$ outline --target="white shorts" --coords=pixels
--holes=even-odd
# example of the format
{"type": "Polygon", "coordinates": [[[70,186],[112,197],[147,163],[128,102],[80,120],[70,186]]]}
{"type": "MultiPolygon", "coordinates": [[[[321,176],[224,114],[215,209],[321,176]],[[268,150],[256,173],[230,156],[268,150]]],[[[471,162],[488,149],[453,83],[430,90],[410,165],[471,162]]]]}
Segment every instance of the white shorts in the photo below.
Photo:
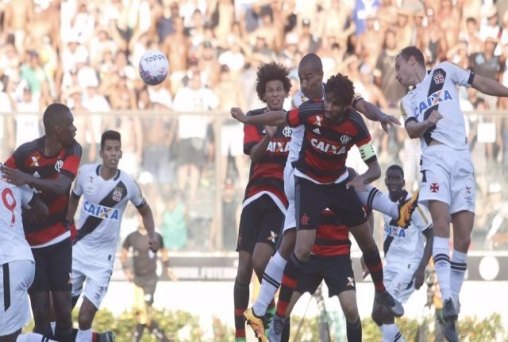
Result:
{"type": "Polygon", "coordinates": [[[413,279],[413,275],[420,263],[413,263],[408,265],[404,264],[402,268],[401,265],[392,265],[394,266],[387,265],[383,267],[384,280],[384,284],[388,292],[396,299],[401,303],[405,303],[413,292],[415,291],[414,283],[413,279]]]}
{"type": "Polygon", "coordinates": [[[228,156],[229,153],[232,157],[243,156],[243,144],[238,142],[243,141],[244,137],[244,125],[238,122],[230,123],[232,122],[224,122],[221,127],[221,156],[228,156]]]}
{"type": "Polygon", "coordinates": [[[419,198],[425,206],[429,200],[435,200],[449,204],[451,214],[466,210],[466,211],[475,212],[475,194],[476,190],[474,174],[474,169],[469,150],[455,150],[450,148],[443,144],[436,144],[428,147],[422,155],[421,171],[422,173],[422,181],[419,198]]]}
{"type": "Polygon", "coordinates": [[[103,264],[103,265],[91,263],[90,261],[95,259],[86,258],[73,251],[72,274],[72,296],[75,297],[80,296],[82,292],[87,299],[98,309],[106,294],[109,284],[113,269],[113,259],[110,264],[103,264]]]}
{"type": "Polygon", "coordinates": [[[284,189],[288,202],[288,206],[286,211],[283,229],[283,233],[289,229],[296,229],[296,225],[295,198],[295,186],[294,171],[294,167],[288,162],[284,169],[284,189]]]}
{"type": "Polygon", "coordinates": [[[30,313],[30,308],[28,290],[34,280],[35,270],[35,263],[30,260],[18,260],[0,265],[0,336],[10,335],[17,331],[27,324],[31,318],[30,313]]]}

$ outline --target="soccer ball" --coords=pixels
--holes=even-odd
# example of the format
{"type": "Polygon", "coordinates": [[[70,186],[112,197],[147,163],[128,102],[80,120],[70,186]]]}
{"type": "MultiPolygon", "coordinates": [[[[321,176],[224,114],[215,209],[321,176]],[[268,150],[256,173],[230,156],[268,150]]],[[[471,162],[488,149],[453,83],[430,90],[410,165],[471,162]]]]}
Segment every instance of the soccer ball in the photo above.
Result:
{"type": "Polygon", "coordinates": [[[161,51],[155,50],[147,50],[143,55],[140,60],[139,65],[139,72],[140,76],[144,82],[148,85],[157,85],[163,82],[168,74],[169,64],[167,58],[161,51]]]}

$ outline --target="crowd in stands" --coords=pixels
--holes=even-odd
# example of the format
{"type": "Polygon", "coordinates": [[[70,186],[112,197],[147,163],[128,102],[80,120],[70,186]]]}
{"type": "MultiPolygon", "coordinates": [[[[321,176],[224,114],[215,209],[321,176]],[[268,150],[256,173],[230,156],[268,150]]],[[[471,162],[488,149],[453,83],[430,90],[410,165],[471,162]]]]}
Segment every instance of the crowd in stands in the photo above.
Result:
{"type": "MultiPolygon", "coordinates": [[[[218,179],[224,209],[223,250],[234,250],[235,217],[247,176],[249,163],[242,151],[243,126],[229,119],[229,107],[238,106],[246,110],[262,106],[255,92],[256,70],[261,63],[276,60],[291,69],[292,95],[298,90],[297,64],[304,54],[315,51],[324,61],[325,78],[338,72],[346,73],[355,83],[356,91],[388,112],[398,115],[398,101],[405,91],[394,77],[394,61],[398,51],[408,45],[416,45],[424,51],[431,65],[447,60],[508,85],[508,1],[492,2],[477,0],[431,0],[417,1],[372,0],[96,0],[1,0],[0,5],[0,114],[1,155],[3,159],[18,145],[41,134],[41,112],[50,102],[64,102],[76,113],[77,139],[83,146],[83,162],[97,161],[100,133],[107,128],[122,132],[124,154],[121,167],[138,176],[156,207],[161,227],[178,227],[178,231],[166,232],[169,247],[176,250],[215,249],[209,244],[214,233],[211,199],[204,195],[216,189],[213,179],[218,179]],[[141,55],[148,49],[159,49],[169,58],[170,74],[162,85],[147,87],[137,75],[137,66],[141,55]],[[180,147],[182,140],[202,148],[202,155],[188,156],[180,147]],[[219,159],[224,166],[219,176],[214,165],[219,159]]],[[[508,200],[505,188],[508,169],[508,116],[491,113],[508,108],[508,102],[469,91],[462,93],[462,108],[468,112],[469,138],[476,165],[479,204],[501,194],[500,202],[508,200]]],[[[369,125],[383,166],[396,161],[403,165],[411,188],[418,182],[419,142],[409,140],[402,128],[385,135],[377,123],[369,125]]],[[[476,234],[480,237],[474,248],[508,246],[506,242],[484,242],[486,236],[492,235],[492,220],[501,212],[490,206],[478,205],[476,234]]],[[[503,223],[496,231],[498,236],[508,221],[502,214],[503,223]]],[[[292,108],[290,97],[285,107],[292,108]]]]}

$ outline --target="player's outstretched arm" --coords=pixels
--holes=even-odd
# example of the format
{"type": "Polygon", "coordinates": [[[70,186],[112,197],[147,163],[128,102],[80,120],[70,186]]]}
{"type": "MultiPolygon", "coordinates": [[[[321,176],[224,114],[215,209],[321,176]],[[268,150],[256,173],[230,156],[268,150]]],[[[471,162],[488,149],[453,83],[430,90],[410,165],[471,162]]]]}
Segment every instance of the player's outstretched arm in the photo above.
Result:
{"type": "Polygon", "coordinates": [[[63,174],[59,174],[56,178],[52,179],[45,179],[33,176],[20,170],[2,165],[0,170],[4,175],[4,179],[8,182],[17,186],[28,185],[42,191],[50,192],[61,195],[69,191],[72,182],[71,178],[63,174]]]}
{"type": "Polygon", "coordinates": [[[385,114],[380,108],[362,98],[354,103],[354,108],[365,115],[369,120],[374,121],[379,121],[381,124],[385,132],[388,132],[389,127],[396,125],[401,125],[400,121],[392,115],[385,114]]]}
{"type": "Polygon", "coordinates": [[[487,95],[497,96],[504,97],[508,97],[508,88],[496,81],[480,75],[475,74],[472,84],[471,83],[472,87],[487,95]]]}
{"type": "Polygon", "coordinates": [[[262,125],[276,126],[280,125],[287,124],[286,117],[286,113],[284,110],[276,111],[269,111],[265,113],[258,115],[249,116],[245,115],[241,109],[237,107],[232,107],[230,111],[231,116],[235,119],[245,124],[262,125]]]}

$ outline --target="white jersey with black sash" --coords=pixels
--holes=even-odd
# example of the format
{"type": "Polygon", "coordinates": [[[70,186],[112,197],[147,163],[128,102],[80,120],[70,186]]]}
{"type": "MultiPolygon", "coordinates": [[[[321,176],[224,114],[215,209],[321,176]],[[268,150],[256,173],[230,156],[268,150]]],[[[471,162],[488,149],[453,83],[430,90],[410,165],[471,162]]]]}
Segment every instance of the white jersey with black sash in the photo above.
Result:
{"type": "Polygon", "coordinates": [[[129,201],[138,208],[143,206],[145,202],[138,184],[133,177],[120,170],[115,176],[107,180],[103,179],[100,175],[101,164],[88,164],[80,167],[71,195],[77,197],[83,197],[79,218],[77,222],[77,233],[74,246],[81,249],[85,246],[92,256],[97,253],[101,255],[107,254],[114,256],[117,246],[117,241],[122,218],[126,206],[129,201]]]}
{"type": "Polygon", "coordinates": [[[423,152],[433,139],[453,149],[460,150],[468,149],[464,115],[460,108],[458,86],[464,86],[469,87],[473,81],[474,75],[471,71],[462,68],[455,64],[448,62],[443,62],[427,73],[422,81],[418,84],[403,97],[401,101],[401,109],[406,123],[410,121],[422,122],[427,119],[432,111],[436,110],[443,115],[442,119],[438,121],[436,126],[427,130],[421,139],[423,152]]]}

